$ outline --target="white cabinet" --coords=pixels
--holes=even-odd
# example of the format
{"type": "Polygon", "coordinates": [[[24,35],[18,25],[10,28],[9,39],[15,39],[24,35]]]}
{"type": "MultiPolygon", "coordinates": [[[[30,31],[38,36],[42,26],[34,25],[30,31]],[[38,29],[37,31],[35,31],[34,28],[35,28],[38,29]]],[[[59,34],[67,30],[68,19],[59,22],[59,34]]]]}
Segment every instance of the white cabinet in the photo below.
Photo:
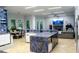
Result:
{"type": "Polygon", "coordinates": [[[26,33],[26,42],[30,42],[30,36],[37,35],[34,33],[28,32],[30,33],[26,33]]]}
{"type": "Polygon", "coordinates": [[[0,34],[0,46],[5,45],[11,43],[10,34],[0,34]]]}

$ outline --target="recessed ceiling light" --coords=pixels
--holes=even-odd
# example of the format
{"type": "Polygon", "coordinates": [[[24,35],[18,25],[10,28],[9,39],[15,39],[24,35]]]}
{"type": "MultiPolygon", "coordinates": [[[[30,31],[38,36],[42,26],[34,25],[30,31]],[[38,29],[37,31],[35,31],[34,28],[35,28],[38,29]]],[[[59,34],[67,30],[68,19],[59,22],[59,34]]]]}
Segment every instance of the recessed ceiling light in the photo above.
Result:
{"type": "Polygon", "coordinates": [[[47,8],[50,10],[55,9],[59,9],[63,7],[53,7],[51,8],[47,8]]]}
{"type": "Polygon", "coordinates": [[[52,12],[55,13],[64,13],[64,11],[60,11],[58,12],[52,12]]]}
{"type": "Polygon", "coordinates": [[[38,10],[34,10],[34,12],[40,12],[45,10],[43,9],[36,9],[38,10]]]}
{"type": "Polygon", "coordinates": [[[43,13],[41,14],[46,15],[50,14],[52,13],[43,13]]]}
{"type": "Polygon", "coordinates": [[[27,6],[29,7],[25,7],[25,9],[35,8],[37,6],[27,6]]]}

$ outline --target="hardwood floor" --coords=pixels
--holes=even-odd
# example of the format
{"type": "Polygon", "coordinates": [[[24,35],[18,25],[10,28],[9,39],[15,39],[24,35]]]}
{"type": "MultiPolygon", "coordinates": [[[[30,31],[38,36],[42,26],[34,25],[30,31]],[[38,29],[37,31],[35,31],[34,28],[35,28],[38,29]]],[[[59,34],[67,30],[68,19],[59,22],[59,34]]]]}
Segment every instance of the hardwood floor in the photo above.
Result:
{"type": "Polygon", "coordinates": [[[76,43],[74,39],[59,39],[59,43],[58,44],[54,49],[52,52],[57,53],[75,53],[76,51],[76,43]]]}
{"type": "MultiPolygon", "coordinates": [[[[57,46],[53,49],[52,53],[75,53],[76,51],[76,43],[74,39],[59,39],[59,42],[57,46]]],[[[8,49],[6,50],[5,51],[9,53],[30,53],[30,44],[25,42],[25,39],[23,38],[21,39],[14,39],[14,45],[8,49]]]]}

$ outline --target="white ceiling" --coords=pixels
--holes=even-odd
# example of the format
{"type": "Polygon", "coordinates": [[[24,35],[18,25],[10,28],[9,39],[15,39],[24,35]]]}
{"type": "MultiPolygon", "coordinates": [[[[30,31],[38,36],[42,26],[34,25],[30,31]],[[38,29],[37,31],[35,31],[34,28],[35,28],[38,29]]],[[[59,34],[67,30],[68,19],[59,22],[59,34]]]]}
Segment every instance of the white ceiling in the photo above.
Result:
{"type": "MultiPolygon", "coordinates": [[[[26,15],[43,15],[43,13],[44,13],[56,14],[53,12],[59,12],[64,11],[64,13],[74,13],[74,9],[75,10],[73,6],[61,6],[62,8],[49,10],[47,9],[53,7],[58,7],[56,6],[37,6],[33,8],[28,9],[24,9],[28,6],[6,6],[5,8],[9,11],[7,12],[14,13],[18,13],[26,15]],[[46,11],[36,12],[33,11],[38,9],[44,9],[46,11]]],[[[47,15],[49,14],[45,14],[47,15]]]]}

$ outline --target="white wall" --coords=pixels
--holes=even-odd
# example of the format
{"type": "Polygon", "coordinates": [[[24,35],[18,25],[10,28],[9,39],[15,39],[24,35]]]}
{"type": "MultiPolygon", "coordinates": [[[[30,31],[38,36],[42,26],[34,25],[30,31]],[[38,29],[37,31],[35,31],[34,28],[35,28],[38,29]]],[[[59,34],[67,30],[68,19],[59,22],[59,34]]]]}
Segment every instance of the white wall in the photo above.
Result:
{"type": "Polygon", "coordinates": [[[24,23],[25,25],[24,26],[26,30],[26,20],[29,20],[30,22],[30,29],[35,29],[35,16],[33,15],[29,16],[25,16],[24,19],[24,23]]]}
{"type": "MultiPolygon", "coordinates": [[[[43,24],[43,30],[47,29],[45,28],[46,22],[45,23],[46,19],[44,16],[35,16],[35,23],[37,26],[37,21],[41,22],[42,20],[43,24]]],[[[36,28],[36,27],[35,26],[35,28],[36,28]]]]}
{"type": "MultiPolygon", "coordinates": [[[[49,25],[52,24],[53,26],[52,21],[54,18],[58,18],[53,16],[53,15],[46,16],[48,17],[38,16],[33,16],[35,15],[28,16],[24,15],[26,16],[18,14],[17,14],[8,13],[8,20],[9,24],[8,22],[9,26],[10,29],[11,25],[10,27],[11,21],[11,19],[16,19],[16,25],[18,28],[18,19],[21,19],[23,23],[23,29],[26,29],[26,22],[25,24],[26,20],[28,20],[29,17],[30,23],[30,29],[36,29],[36,25],[37,21],[42,21],[43,23],[43,29],[46,29],[44,30],[49,29],[49,25]]],[[[72,15],[65,14],[61,14],[60,13],[59,18],[63,18],[64,20],[64,25],[63,29],[65,32],[65,27],[67,23],[71,23],[73,26],[74,28],[75,26],[75,16],[71,14],[72,15]]]]}
{"type": "Polygon", "coordinates": [[[31,15],[32,16],[20,15],[20,14],[8,13],[8,26],[10,30],[11,26],[11,19],[15,19],[16,21],[16,26],[18,29],[18,21],[19,19],[22,20],[23,28],[24,29],[26,30],[26,20],[30,20],[30,29],[35,29],[35,16],[31,15]]]}
{"type": "Polygon", "coordinates": [[[49,15],[47,19],[46,20],[46,27],[45,25],[46,29],[49,29],[49,25],[52,24],[53,26],[52,21],[53,19],[58,18],[63,18],[64,22],[63,31],[67,30],[65,28],[66,24],[71,23],[74,28],[75,24],[75,16],[73,15],[69,15],[61,14],[63,15],[59,15],[59,17],[54,17],[53,15],[49,15]]]}
{"type": "Polygon", "coordinates": [[[75,7],[75,39],[76,43],[77,47],[76,45],[77,49],[77,52],[79,52],[79,37],[78,39],[79,34],[78,36],[79,32],[78,27],[79,27],[78,23],[79,19],[78,20],[79,12],[79,7],[77,7],[79,6],[75,7]]]}
{"type": "Polygon", "coordinates": [[[37,26],[37,21],[40,21],[38,22],[42,21],[43,23],[43,29],[45,29],[45,20],[46,22],[45,17],[32,15],[30,16],[25,16],[26,21],[27,20],[30,20],[30,29],[34,29],[33,30],[38,28],[36,28],[37,26]]]}
{"type": "Polygon", "coordinates": [[[16,21],[16,27],[18,27],[18,20],[22,20],[23,28],[24,30],[24,16],[19,14],[8,13],[8,26],[10,30],[11,26],[11,19],[15,19],[16,21]]]}

